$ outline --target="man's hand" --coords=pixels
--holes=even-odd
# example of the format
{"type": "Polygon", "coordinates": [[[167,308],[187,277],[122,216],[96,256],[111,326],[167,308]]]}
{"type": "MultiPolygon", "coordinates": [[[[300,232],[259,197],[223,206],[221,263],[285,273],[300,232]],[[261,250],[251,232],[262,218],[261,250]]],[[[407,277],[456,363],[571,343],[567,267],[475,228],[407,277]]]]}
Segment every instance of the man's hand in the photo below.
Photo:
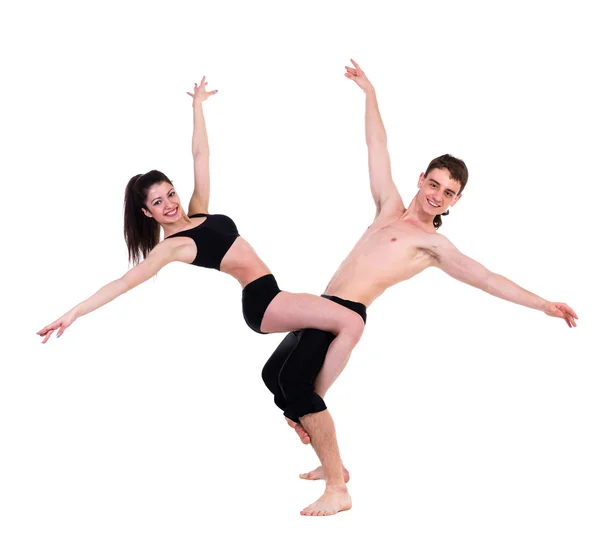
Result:
{"type": "Polygon", "coordinates": [[[194,83],[194,93],[188,92],[186,93],[193,98],[193,103],[201,103],[207,99],[211,96],[217,93],[217,90],[210,91],[206,91],[206,86],[208,83],[204,75],[200,84],[194,83]]]}
{"type": "Polygon", "coordinates": [[[353,64],[354,68],[349,67],[345,66],[346,71],[345,76],[355,82],[365,93],[374,90],[372,85],[362,70],[359,66],[355,61],[351,59],[351,63],[353,64]]]}
{"type": "Polygon", "coordinates": [[[569,327],[576,327],[577,325],[575,320],[579,318],[571,307],[564,303],[557,303],[549,302],[547,307],[544,308],[544,313],[549,316],[556,317],[564,319],[569,327]]]}

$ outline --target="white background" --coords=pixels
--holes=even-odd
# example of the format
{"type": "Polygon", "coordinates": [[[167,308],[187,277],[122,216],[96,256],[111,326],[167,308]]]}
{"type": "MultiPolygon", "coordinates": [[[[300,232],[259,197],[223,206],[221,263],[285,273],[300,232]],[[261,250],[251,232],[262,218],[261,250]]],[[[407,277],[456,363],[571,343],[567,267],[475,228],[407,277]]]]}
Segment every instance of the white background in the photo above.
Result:
{"type": "Polygon", "coordinates": [[[180,3],[6,3],[2,9],[1,155],[3,238],[0,403],[0,553],[3,557],[32,556],[276,555],[537,556],[596,556],[600,553],[599,400],[597,257],[599,220],[597,30],[589,2],[538,3],[390,2],[219,2],[180,3]],[[192,188],[190,87],[204,75],[219,93],[205,104],[211,150],[212,212],[227,212],[287,290],[319,293],[372,218],[364,138],[364,95],[342,75],[349,58],[355,57],[375,85],[388,134],[395,181],[407,204],[415,193],[418,176],[433,157],[449,152],[466,160],[471,174],[467,189],[440,229],[465,253],[547,299],[569,303],[580,315],[579,328],[491,297],[432,270],[390,290],[370,307],[368,327],[347,369],[328,396],[344,460],[351,472],[352,510],[332,518],[302,518],[298,512],[322,493],[323,483],[300,482],[296,475],[317,465],[314,454],[288,429],[260,379],[261,367],[283,335],[257,336],[242,321],[238,283],[225,275],[184,265],[167,266],[156,278],[74,324],[62,338],[41,346],[33,333],[128,269],[122,234],[123,189],[132,175],[158,167],[187,198],[192,188]]]}

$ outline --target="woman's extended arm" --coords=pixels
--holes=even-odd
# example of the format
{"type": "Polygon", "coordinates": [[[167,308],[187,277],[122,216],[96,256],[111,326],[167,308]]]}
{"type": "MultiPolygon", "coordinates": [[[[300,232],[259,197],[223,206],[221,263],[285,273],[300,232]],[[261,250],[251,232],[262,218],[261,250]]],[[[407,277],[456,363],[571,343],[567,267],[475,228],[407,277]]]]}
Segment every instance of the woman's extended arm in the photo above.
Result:
{"type": "Polygon", "coordinates": [[[202,104],[205,100],[216,93],[216,90],[207,92],[206,89],[207,82],[203,76],[200,85],[196,84],[193,93],[187,92],[193,99],[193,108],[194,120],[193,125],[192,148],[194,167],[194,189],[188,210],[189,214],[204,213],[208,212],[208,208],[210,192],[209,157],[209,148],[208,139],[202,104]]]}
{"type": "Polygon", "coordinates": [[[46,343],[54,331],[58,329],[57,338],[78,318],[99,308],[152,277],[163,267],[170,262],[178,259],[179,250],[171,244],[160,242],[145,259],[120,278],[109,283],[103,287],[93,295],[74,307],[54,322],[37,332],[43,339],[42,343],[46,343]]]}

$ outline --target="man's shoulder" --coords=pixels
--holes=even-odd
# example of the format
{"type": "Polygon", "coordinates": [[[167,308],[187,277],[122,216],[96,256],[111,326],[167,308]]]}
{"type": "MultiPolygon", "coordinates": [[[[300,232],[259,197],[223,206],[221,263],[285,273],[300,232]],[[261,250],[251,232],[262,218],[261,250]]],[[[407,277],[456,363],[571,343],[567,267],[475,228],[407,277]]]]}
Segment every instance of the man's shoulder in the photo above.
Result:
{"type": "Polygon", "coordinates": [[[381,218],[387,219],[395,216],[399,217],[403,215],[406,209],[401,199],[398,194],[399,197],[393,196],[377,207],[376,214],[374,221],[375,221],[381,218]]]}
{"type": "Polygon", "coordinates": [[[432,246],[447,247],[454,247],[448,238],[444,235],[437,231],[426,233],[426,235],[432,246]]]}

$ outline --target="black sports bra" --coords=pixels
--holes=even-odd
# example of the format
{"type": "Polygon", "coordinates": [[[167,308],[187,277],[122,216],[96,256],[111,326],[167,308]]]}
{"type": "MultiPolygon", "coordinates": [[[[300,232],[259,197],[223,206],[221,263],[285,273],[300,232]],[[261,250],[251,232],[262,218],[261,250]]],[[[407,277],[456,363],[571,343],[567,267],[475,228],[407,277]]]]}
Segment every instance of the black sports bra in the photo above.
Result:
{"type": "Polygon", "coordinates": [[[239,235],[237,228],[233,220],[225,215],[217,214],[211,215],[210,214],[199,214],[189,215],[189,218],[207,216],[206,220],[197,226],[190,229],[178,232],[171,235],[167,238],[180,237],[187,237],[192,239],[196,245],[197,250],[197,254],[192,264],[198,266],[220,270],[220,264],[226,254],[239,235]]]}

